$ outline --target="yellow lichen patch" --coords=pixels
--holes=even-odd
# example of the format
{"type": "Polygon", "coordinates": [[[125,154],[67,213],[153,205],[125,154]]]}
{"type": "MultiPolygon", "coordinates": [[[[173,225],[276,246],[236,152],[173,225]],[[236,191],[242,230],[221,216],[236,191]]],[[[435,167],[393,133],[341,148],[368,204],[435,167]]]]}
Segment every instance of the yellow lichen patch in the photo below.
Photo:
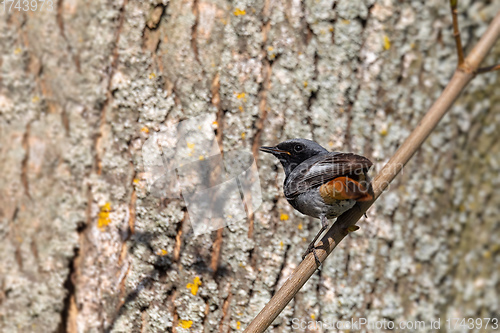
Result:
{"type": "Polygon", "coordinates": [[[22,49],[18,47],[18,49],[17,47],[14,51],[14,54],[18,55],[19,54],[22,52],[22,49]]]}
{"type": "Polygon", "coordinates": [[[352,225],[348,227],[347,226],[347,231],[350,233],[355,231],[359,229],[360,229],[360,227],[356,225],[352,225]]]}
{"type": "Polygon", "coordinates": [[[490,250],[493,254],[494,253],[498,252],[500,249],[500,244],[496,244],[492,246],[491,245],[490,250]]]}
{"type": "Polygon", "coordinates": [[[244,132],[241,133],[241,138],[244,139],[245,139],[246,135],[246,133],[244,132]]]}
{"type": "Polygon", "coordinates": [[[383,40],[384,44],[384,48],[385,50],[389,50],[391,46],[391,43],[388,36],[386,35],[384,35],[383,40]]]}
{"type": "Polygon", "coordinates": [[[98,226],[100,229],[104,229],[111,221],[110,217],[109,217],[111,210],[111,205],[109,201],[102,206],[100,207],[100,211],[98,215],[98,226]]]}
{"type": "Polygon", "coordinates": [[[187,329],[191,327],[193,323],[193,321],[189,320],[181,320],[180,319],[178,327],[179,325],[182,328],[187,329]]]}
{"type": "Polygon", "coordinates": [[[335,31],[334,30],[334,27],[330,27],[329,30],[331,32],[335,31]]]}
{"type": "Polygon", "coordinates": [[[159,249],[157,252],[157,255],[160,256],[164,256],[168,254],[168,253],[167,251],[163,249],[159,249]]]}
{"type": "Polygon", "coordinates": [[[138,178],[134,178],[133,181],[134,184],[138,184],[140,180],[138,178]]]}
{"type": "Polygon", "coordinates": [[[239,321],[237,321],[236,326],[236,327],[239,331],[241,328],[241,322],[239,321]]]}
{"type": "Polygon", "coordinates": [[[280,248],[283,249],[284,248],[284,244],[283,241],[280,241],[280,248]]]}
{"type": "Polygon", "coordinates": [[[141,132],[143,132],[147,134],[149,133],[149,128],[145,127],[143,127],[142,129],[141,127],[141,132]]]}
{"type": "Polygon", "coordinates": [[[193,143],[187,142],[187,146],[190,151],[188,154],[188,156],[192,156],[194,150],[195,144],[193,143]]]}
{"type": "Polygon", "coordinates": [[[239,264],[239,268],[240,267],[244,268],[246,266],[241,262],[239,262],[238,266],[239,264]]]}
{"type": "Polygon", "coordinates": [[[237,99],[244,99],[246,95],[243,91],[242,93],[237,94],[237,99]]]}
{"type": "Polygon", "coordinates": [[[235,16],[246,15],[246,11],[244,10],[242,10],[238,8],[236,8],[233,13],[235,16]]]}
{"type": "Polygon", "coordinates": [[[302,239],[303,242],[307,241],[307,240],[304,236],[302,239]]]}
{"type": "Polygon", "coordinates": [[[271,53],[274,49],[274,47],[270,46],[268,48],[269,53],[270,51],[271,53]]]}
{"type": "Polygon", "coordinates": [[[388,130],[385,128],[381,130],[380,133],[381,136],[386,136],[388,134],[388,130]]]}
{"type": "Polygon", "coordinates": [[[285,221],[289,219],[289,215],[285,214],[286,213],[281,213],[280,218],[281,221],[285,221]]]}
{"type": "Polygon", "coordinates": [[[34,96],[32,99],[32,103],[36,103],[41,99],[37,96],[34,96]]]}
{"type": "Polygon", "coordinates": [[[334,144],[333,141],[329,141],[328,143],[329,147],[333,147],[334,144]]]}
{"type": "Polygon", "coordinates": [[[199,158],[199,160],[204,160],[204,156],[202,155],[200,155],[199,158]]]}
{"type": "Polygon", "coordinates": [[[344,24],[350,24],[350,20],[343,19],[340,21],[344,24]]]}
{"type": "Polygon", "coordinates": [[[298,226],[298,229],[301,230],[303,229],[303,226],[301,222],[298,226]]]}
{"type": "Polygon", "coordinates": [[[218,122],[216,121],[215,121],[211,124],[216,127],[218,126],[218,122]]]}
{"type": "Polygon", "coordinates": [[[487,20],[488,18],[488,17],[485,11],[481,11],[478,13],[480,17],[483,22],[487,20]]]}
{"type": "Polygon", "coordinates": [[[193,281],[193,283],[188,283],[186,287],[188,288],[186,289],[191,289],[191,293],[194,295],[196,295],[198,291],[199,286],[202,284],[200,278],[197,276],[196,276],[193,281]]]}
{"type": "Polygon", "coordinates": [[[308,85],[308,81],[304,81],[303,84],[305,89],[308,85]]]}
{"type": "Polygon", "coordinates": [[[315,320],[316,317],[314,313],[313,312],[310,316],[312,320],[315,320]]]}
{"type": "Polygon", "coordinates": [[[239,106],[240,113],[241,112],[243,112],[244,111],[243,106],[239,106]]]}
{"type": "Polygon", "coordinates": [[[153,72],[149,74],[149,79],[152,79],[156,77],[156,74],[153,72]]]}

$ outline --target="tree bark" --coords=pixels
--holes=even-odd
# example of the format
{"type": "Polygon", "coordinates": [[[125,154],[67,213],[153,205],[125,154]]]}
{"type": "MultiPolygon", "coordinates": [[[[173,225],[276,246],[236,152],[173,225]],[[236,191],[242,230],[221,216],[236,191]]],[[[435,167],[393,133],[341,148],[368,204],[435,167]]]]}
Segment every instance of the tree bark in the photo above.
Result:
{"type": "MultiPolygon", "coordinates": [[[[379,170],[445,87],[457,63],[448,3],[423,1],[407,3],[363,1],[266,1],[244,2],[210,1],[60,1],[53,4],[54,10],[27,12],[14,10],[1,13],[0,108],[0,332],[227,332],[243,330],[301,260],[301,255],[321,224],[293,210],[282,194],[284,175],[277,159],[259,154],[257,148],[297,137],[311,138],[332,151],[351,151],[369,157],[379,170]],[[263,202],[253,218],[194,238],[185,202],[180,199],[156,198],[148,192],[141,148],[147,139],[166,124],[211,113],[217,121],[217,136],[221,149],[253,151],[259,168],[263,202]]],[[[277,319],[269,332],[292,332],[293,320],[348,321],[357,319],[426,322],[440,318],[442,328],[447,318],[500,318],[499,234],[500,198],[500,79],[496,72],[477,76],[398,179],[376,203],[357,232],[351,233],[277,319]]],[[[466,49],[475,43],[500,7],[495,1],[458,5],[461,35],[466,49]]],[[[500,61],[500,45],[496,46],[484,65],[492,65],[500,61]]]]}

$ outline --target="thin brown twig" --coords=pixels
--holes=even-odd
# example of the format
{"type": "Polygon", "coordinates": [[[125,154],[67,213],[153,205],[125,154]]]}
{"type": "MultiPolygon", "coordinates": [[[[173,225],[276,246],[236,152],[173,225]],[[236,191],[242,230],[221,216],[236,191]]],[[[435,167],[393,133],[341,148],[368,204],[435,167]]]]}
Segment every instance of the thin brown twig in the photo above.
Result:
{"type": "MultiPolygon", "coordinates": [[[[459,69],[468,71],[470,68],[466,66],[464,56],[461,38],[458,21],[457,12],[458,0],[450,0],[450,6],[452,14],[453,28],[454,32],[454,36],[456,44],[458,59],[458,64],[457,66],[459,69]]],[[[495,71],[500,69],[500,64],[496,65],[480,68],[475,71],[476,74],[481,74],[495,71]]]]}
{"type": "MultiPolygon", "coordinates": [[[[417,126],[389,161],[375,178],[372,183],[375,196],[373,201],[357,203],[355,207],[340,216],[320,242],[321,246],[315,252],[322,263],[348,233],[349,227],[355,225],[366,211],[387,187],[422,144],[457,98],[466,85],[472,80],[479,65],[490,50],[500,35],[500,11],[479,41],[464,61],[464,65],[471,70],[456,70],[452,78],[441,95],[435,102],[417,126]]],[[[316,263],[313,255],[309,254],[299,265],[283,285],[243,332],[250,333],[262,333],[269,326],[317,269],[316,263]]]]}
{"type": "Polygon", "coordinates": [[[457,51],[458,59],[458,63],[457,68],[461,68],[464,63],[464,55],[463,50],[460,33],[458,22],[457,11],[457,4],[458,0],[450,0],[450,4],[452,15],[453,26],[454,34],[453,34],[455,39],[457,51]]]}
{"type": "Polygon", "coordinates": [[[500,70],[500,64],[495,65],[486,67],[480,68],[476,71],[477,74],[481,74],[491,72],[498,70],[500,70]]]}

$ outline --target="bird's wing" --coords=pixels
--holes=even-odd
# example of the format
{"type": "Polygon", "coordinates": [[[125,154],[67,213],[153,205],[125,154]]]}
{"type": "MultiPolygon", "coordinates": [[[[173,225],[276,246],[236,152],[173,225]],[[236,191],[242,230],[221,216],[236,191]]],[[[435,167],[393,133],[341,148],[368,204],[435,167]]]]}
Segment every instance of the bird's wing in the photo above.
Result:
{"type": "Polygon", "coordinates": [[[314,156],[300,164],[292,171],[285,181],[284,192],[287,199],[292,199],[298,195],[308,190],[326,183],[338,177],[346,175],[354,175],[364,173],[372,166],[372,162],[365,157],[351,153],[328,153],[314,156]]]}

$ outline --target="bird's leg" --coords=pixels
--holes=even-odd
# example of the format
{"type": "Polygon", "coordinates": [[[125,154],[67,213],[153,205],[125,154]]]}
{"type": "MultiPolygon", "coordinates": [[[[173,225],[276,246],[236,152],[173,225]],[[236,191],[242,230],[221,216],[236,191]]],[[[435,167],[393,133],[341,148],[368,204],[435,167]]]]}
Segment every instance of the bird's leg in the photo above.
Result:
{"type": "MultiPolygon", "coordinates": [[[[363,215],[367,220],[368,218],[368,217],[366,213],[366,210],[363,214],[363,215]]],[[[359,206],[357,206],[360,211],[361,211],[361,207],[359,206]]]]}
{"type": "Polygon", "coordinates": [[[312,251],[315,258],[316,263],[318,267],[322,264],[321,263],[316,253],[315,248],[315,243],[320,236],[328,227],[328,222],[326,216],[321,216],[320,220],[321,220],[322,227],[318,233],[316,235],[313,240],[309,245],[305,253],[303,254],[302,259],[304,260],[305,257],[312,251]]]}

